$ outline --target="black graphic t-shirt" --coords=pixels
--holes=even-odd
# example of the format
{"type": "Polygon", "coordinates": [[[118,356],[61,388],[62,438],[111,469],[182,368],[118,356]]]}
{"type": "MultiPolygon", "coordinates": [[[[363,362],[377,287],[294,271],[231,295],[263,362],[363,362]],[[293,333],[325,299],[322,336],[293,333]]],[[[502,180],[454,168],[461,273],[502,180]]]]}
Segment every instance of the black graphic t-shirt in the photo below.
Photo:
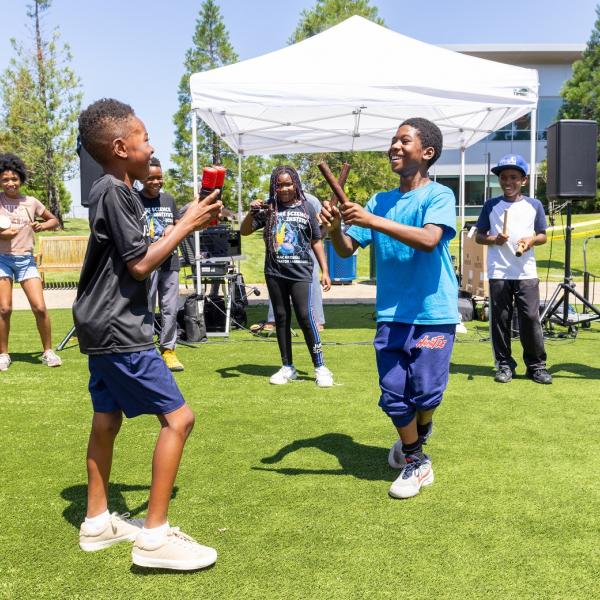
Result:
{"type": "MultiPolygon", "coordinates": [[[[321,233],[315,209],[307,202],[292,206],[288,206],[277,203],[277,221],[270,232],[265,228],[264,236],[266,249],[265,256],[265,275],[299,281],[312,281],[313,261],[311,250],[311,241],[321,239],[321,233]]],[[[270,208],[257,214],[253,217],[253,231],[265,227],[269,219],[268,214],[275,208],[270,208]]]]}
{"type": "Polygon", "coordinates": [[[153,348],[153,319],[149,298],[149,279],[138,281],[129,273],[127,262],[146,254],[149,243],[144,209],[137,195],[123,182],[106,174],[94,182],[89,197],[89,220],[91,232],[73,310],[74,321],[81,351],[85,354],[101,354],[135,352],[153,348]]]}
{"type": "MultiPolygon", "coordinates": [[[[146,212],[146,218],[148,229],[148,234],[152,243],[159,240],[164,234],[165,229],[170,225],[173,225],[180,217],[176,205],[175,200],[170,194],[161,192],[156,198],[148,198],[140,190],[138,194],[146,212]]],[[[168,270],[175,271],[179,271],[180,265],[177,250],[174,250],[171,256],[162,263],[160,269],[164,271],[168,270]]]]}

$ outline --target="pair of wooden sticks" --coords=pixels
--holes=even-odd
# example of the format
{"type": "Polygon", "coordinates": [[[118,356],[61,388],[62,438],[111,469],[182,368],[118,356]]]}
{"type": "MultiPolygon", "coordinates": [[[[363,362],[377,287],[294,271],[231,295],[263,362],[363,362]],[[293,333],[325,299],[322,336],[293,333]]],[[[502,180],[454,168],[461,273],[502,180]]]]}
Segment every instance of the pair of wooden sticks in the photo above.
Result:
{"type": "Polygon", "coordinates": [[[335,206],[338,202],[344,204],[350,202],[345,193],[343,188],[346,182],[351,167],[349,163],[343,163],[339,178],[337,180],[332,173],[326,161],[324,161],[318,164],[318,168],[332,190],[333,193],[330,202],[335,206]]]}

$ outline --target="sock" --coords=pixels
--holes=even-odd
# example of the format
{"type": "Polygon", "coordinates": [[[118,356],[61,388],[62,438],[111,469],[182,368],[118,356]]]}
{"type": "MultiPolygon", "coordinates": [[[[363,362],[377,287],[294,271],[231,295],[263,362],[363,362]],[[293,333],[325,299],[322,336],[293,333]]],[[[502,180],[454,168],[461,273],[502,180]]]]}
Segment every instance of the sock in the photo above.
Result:
{"type": "Polygon", "coordinates": [[[147,544],[156,544],[160,542],[165,538],[168,531],[170,527],[168,522],[158,527],[150,528],[142,527],[141,532],[147,544]]]}
{"type": "Polygon", "coordinates": [[[413,443],[409,444],[402,443],[402,451],[407,458],[410,456],[415,455],[420,458],[422,455],[422,443],[420,439],[416,439],[418,440],[413,443]]]}
{"type": "Polygon", "coordinates": [[[110,518],[110,514],[107,508],[107,510],[100,514],[94,517],[85,517],[85,523],[88,528],[93,531],[98,532],[105,528],[110,518]]]}
{"type": "Polygon", "coordinates": [[[417,431],[419,438],[423,438],[427,437],[431,434],[432,428],[432,421],[428,422],[430,423],[424,424],[422,425],[417,423],[417,431]]]}

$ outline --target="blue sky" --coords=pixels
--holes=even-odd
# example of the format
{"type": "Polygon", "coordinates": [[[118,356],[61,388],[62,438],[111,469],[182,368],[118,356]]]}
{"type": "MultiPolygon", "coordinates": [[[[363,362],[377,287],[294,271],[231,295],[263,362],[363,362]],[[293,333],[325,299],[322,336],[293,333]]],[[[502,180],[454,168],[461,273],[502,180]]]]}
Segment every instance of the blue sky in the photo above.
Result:
{"type": "MultiPolygon", "coordinates": [[[[70,44],[74,58],[72,65],[82,81],[85,105],[101,97],[114,97],[130,103],[146,124],[158,157],[168,164],[173,140],[172,114],[177,110],[177,87],[183,71],[184,53],[190,45],[201,2],[197,0],[55,0],[43,23],[46,31],[59,27],[62,39],[70,44]]],[[[476,43],[585,43],[589,38],[595,19],[596,0],[521,0],[517,2],[503,2],[495,0],[371,0],[390,29],[429,43],[451,44],[476,43]]],[[[314,5],[314,0],[217,0],[230,35],[230,40],[241,60],[273,51],[285,46],[299,19],[301,11],[314,5]]],[[[27,30],[26,0],[2,0],[3,16],[0,26],[0,71],[5,69],[12,54],[9,41],[12,36],[31,43],[31,32],[27,30]]],[[[399,64],[410,57],[396,57],[399,64]]]]}

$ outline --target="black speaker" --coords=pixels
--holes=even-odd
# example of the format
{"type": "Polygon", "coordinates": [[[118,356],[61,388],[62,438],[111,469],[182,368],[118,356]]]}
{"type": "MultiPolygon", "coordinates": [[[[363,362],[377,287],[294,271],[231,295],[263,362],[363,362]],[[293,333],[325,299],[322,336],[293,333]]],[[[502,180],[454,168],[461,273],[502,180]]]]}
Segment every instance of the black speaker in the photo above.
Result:
{"type": "Polygon", "coordinates": [[[101,177],[103,173],[103,169],[88,153],[82,145],[78,145],[78,152],[80,160],[81,201],[81,205],[85,207],[89,207],[89,193],[95,180],[101,177]]]}
{"type": "Polygon", "coordinates": [[[565,198],[575,200],[596,197],[597,179],[597,155],[598,127],[596,121],[582,120],[560,120],[547,127],[547,197],[551,199],[565,198]]]}

